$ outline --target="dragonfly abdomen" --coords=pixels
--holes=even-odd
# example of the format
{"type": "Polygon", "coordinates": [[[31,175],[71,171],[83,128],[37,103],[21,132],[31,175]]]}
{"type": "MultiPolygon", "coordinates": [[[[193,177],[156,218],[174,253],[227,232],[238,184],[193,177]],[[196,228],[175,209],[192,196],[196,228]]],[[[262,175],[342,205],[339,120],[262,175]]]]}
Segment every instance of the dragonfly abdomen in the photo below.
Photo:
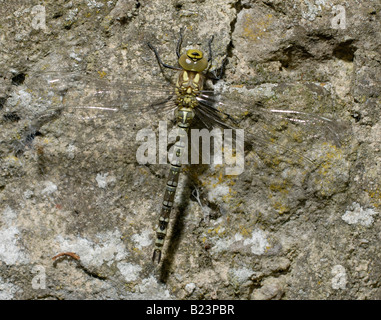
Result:
{"type": "Polygon", "coordinates": [[[156,238],[154,251],[152,259],[154,261],[160,262],[161,254],[168,228],[170,213],[173,206],[181,169],[181,161],[184,154],[184,150],[187,146],[187,134],[191,123],[194,117],[194,111],[190,108],[184,108],[180,107],[176,112],[178,119],[178,126],[177,139],[173,151],[173,157],[170,168],[163,200],[162,207],[159,219],[159,224],[156,230],[156,238]]]}

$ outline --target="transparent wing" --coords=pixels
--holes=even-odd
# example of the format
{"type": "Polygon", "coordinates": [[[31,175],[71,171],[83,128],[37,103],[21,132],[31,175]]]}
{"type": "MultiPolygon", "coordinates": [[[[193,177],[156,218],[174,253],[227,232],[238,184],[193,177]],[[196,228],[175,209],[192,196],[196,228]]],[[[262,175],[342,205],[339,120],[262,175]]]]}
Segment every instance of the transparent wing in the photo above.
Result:
{"type": "Polygon", "coordinates": [[[11,111],[3,115],[3,119],[9,122],[15,119],[30,119],[28,123],[20,134],[20,138],[15,139],[13,148],[16,153],[24,150],[30,143],[43,125],[62,116],[73,119],[73,130],[78,122],[86,121],[88,127],[93,126],[97,131],[100,126],[90,121],[105,119],[111,123],[110,119],[120,119],[124,117],[136,119],[149,115],[158,116],[163,113],[169,113],[176,107],[174,103],[174,91],[171,85],[165,81],[159,81],[147,83],[127,80],[121,81],[107,77],[102,74],[84,74],[80,72],[52,71],[41,72],[28,74],[22,86],[17,87],[13,95],[9,100],[11,107],[11,111]]]}
{"type": "Polygon", "coordinates": [[[252,150],[263,160],[268,161],[269,157],[273,158],[276,157],[277,161],[294,161],[310,165],[315,163],[312,157],[306,156],[306,151],[315,143],[327,143],[340,148],[342,136],[346,128],[344,124],[323,116],[310,113],[283,108],[265,108],[261,103],[246,100],[242,95],[227,93],[219,94],[212,91],[203,91],[198,99],[200,103],[198,110],[196,110],[197,117],[210,128],[214,126],[218,126],[222,128],[241,128],[245,129],[245,140],[246,150],[252,150]],[[233,117],[230,112],[235,115],[233,117]]]}
{"type": "Polygon", "coordinates": [[[40,102],[44,101],[53,107],[58,106],[62,109],[66,110],[71,109],[97,109],[97,111],[108,111],[130,113],[155,111],[158,112],[164,111],[159,106],[166,104],[173,98],[174,89],[165,81],[160,81],[147,83],[131,80],[126,80],[114,79],[100,73],[84,75],[80,72],[50,71],[28,74],[26,84],[29,92],[35,100],[40,102]]]}

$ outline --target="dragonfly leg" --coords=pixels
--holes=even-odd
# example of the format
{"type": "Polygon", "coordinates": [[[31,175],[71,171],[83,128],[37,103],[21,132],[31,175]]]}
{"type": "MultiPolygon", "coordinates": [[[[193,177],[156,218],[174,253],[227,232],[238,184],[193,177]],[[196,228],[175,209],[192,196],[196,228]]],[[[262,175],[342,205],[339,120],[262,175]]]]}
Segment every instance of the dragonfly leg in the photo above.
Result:
{"type": "Polygon", "coordinates": [[[208,75],[208,78],[214,80],[220,80],[222,77],[224,69],[225,64],[227,60],[227,58],[224,59],[221,66],[215,70],[214,71],[210,71],[211,66],[212,68],[213,56],[212,43],[214,39],[214,36],[212,36],[208,42],[209,54],[208,60],[209,64],[208,68],[206,71],[208,75]]]}
{"type": "Polygon", "coordinates": [[[208,62],[210,62],[210,66],[212,64],[212,60],[213,54],[211,45],[213,41],[214,37],[214,34],[208,42],[209,53],[208,62]]]}
{"type": "Polygon", "coordinates": [[[224,70],[225,65],[227,61],[227,57],[226,56],[222,63],[220,67],[212,71],[209,71],[208,74],[208,79],[215,80],[220,80],[222,78],[224,70]]]}
{"type": "Polygon", "coordinates": [[[152,46],[151,43],[147,42],[148,47],[153,51],[160,66],[167,68],[181,71],[183,69],[176,67],[172,66],[164,63],[161,59],[158,52],[155,47],[152,46]]]}
{"type": "Polygon", "coordinates": [[[180,34],[179,39],[177,43],[176,52],[178,58],[180,58],[181,55],[180,50],[181,52],[181,48],[183,37],[184,28],[181,28],[180,30],[180,34]]]}

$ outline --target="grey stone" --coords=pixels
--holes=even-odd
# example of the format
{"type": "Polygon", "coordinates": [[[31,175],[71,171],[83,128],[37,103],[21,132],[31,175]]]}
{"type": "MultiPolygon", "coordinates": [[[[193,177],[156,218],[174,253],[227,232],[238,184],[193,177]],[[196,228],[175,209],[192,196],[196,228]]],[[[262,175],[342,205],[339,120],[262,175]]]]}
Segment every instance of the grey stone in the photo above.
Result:
{"type": "MultiPolygon", "coordinates": [[[[381,174],[380,135],[381,44],[380,4],[375,1],[300,1],[245,1],[225,0],[185,1],[47,0],[40,6],[32,6],[28,1],[7,1],[0,9],[0,298],[8,299],[381,299],[380,236],[381,174]],[[231,96],[237,95],[248,106],[259,100],[267,108],[296,110],[338,120],[339,142],[320,126],[309,126],[303,135],[284,136],[283,147],[298,148],[290,164],[269,156],[259,157],[251,149],[243,173],[236,177],[223,177],[219,167],[190,166],[183,169],[161,266],[154,266],[151,261],[156,226],[163,195],[168,167],[164,165],[139,165],[136,160],[137,132],[144,128],[158,129],[158,120],[173,120],[173,115],[153,116],[143,110],[111,116],[112,111],[70,110],[61,114],[57,108],[60,104],[37,80],[49,70],[60,71],[67,79],[66,86],[54,88],[64,93],[76,88],[78,95],[64,97],[73,106],[79,105],[90,94],[79,79],[105,84],[107,79],[124,86],[143,83],[165,85],[165,80],[147,41],[155,46],[166,63],[176,65],[176,44],[181,27],[186,27],[183,43],[183,50],[193,47],[208,51],[207,43],[213,34],[214,68],[227,58],[225,74],[216,86],[235,89],[231,96]],[[315,161],[316,166],[298,166],[297,153],[315,161]],[[193,185],[201,190],[196,202],[191,195],[193,185]],[[53,260],[59,253],[69,253],[53,260]]],[[[232,113],[239,116],[246,132],[256,129],[257,122],[239,104],[232,104],[232,113]]],[[[140,93],[133,98],[144,103],[153,98],[148,86],[144,95],[140,93]]],[[[287,128],[269,126],[275,134],[287,128]]],[[[115,96],[101,106],[112,107],[115,96]]],[[[131,106],[132,99],[123,102],[125,111],[131,106]]],[[[165,75],[173,78],[174,72],[164,70],[165,75]]]]}

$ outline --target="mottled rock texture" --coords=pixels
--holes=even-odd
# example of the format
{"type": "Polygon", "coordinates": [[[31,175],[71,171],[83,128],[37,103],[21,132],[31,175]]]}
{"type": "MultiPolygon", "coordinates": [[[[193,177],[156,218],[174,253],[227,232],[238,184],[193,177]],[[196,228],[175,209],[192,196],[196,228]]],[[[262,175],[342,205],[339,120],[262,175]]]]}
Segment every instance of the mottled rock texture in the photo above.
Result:
{"type": "MultiPolygon", "coordinates": [[[[111,0],[0,1],[0,299],[381,299],[381,222],[380,218],[381,192],[380,114],[381,106],[381,5],[378,1],[334,0],[266,0],[262,1],[210,0],[201,1],[165,0],[111,0]],[[258,100],[268,108],[293,109],[339,120],[340,145],[331,140],[306,143],[297,152],[319,164],[301,169],[292,163],[279,163],[275,157],[259,160],[250,150],[242,175],[225,178],[217,168],[208,169],[204,166],[185,167],[172,216],[162,263],[157,267],[151,261],[156,226],[168,169],[166,165],[141,165],[136,162],[137,132],[143,128],[158,128],[159,120],[173,119],[172,114],[152,116],[138,111],[108,118],[109,111],[88,113],[72,112],[52,115],[51,109],[61,102],[49,97],[49,90],[39,85],[38,78],[48,70],[61,71],[62,76],[98,75],[93,80],[112,79],[120,88],[131,86],[131,81],[163,85],[165,80],[146,41],[155,45],[166,63],[176,65],[175,52],[179,29],[186,27],[183,48],[197,47],[207,51],[207,43],[212,35],[215,67],[227,58],[221,87],[235,87],[246,105],[258,100]],[[80,257],[64,255],[53,261],[53,256],[65,252],[74,253],[80,257]],[[197,187],[197,199],[190,193],[197,187]]],[[[154,92],[147,87],[145,92],[138,92],[135,99],[148,100],[154,92]]],[[[245,131],[255,127],[256,120],[248,117],[242,121],[245,131]]],[[[73,106],[90,92],[84,91],[70,101],[73,106]]],[[[311,125],[305,132],[319,135],[318,128],[311,125]]],[[[239,112],[242,106],[232,103],[231,108],[239,112]]],[[[294,136],[293,146],[304,136],[294,136]]],[[[102,107],[113,107],[110,99],[102,107]]]]}

